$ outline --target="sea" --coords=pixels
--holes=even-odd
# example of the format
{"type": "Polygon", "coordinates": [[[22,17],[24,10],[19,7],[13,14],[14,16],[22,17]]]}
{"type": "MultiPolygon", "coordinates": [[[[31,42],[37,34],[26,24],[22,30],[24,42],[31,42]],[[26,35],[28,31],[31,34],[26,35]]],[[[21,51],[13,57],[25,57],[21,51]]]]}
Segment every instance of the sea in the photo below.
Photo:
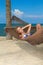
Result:
{"type": "MultiPolygon", "coordinates": [[[[6,34],[5,30],[6,24],[0,24],[0,36],[6,36],[6,34]]],[[[24,25],[18,24],[13,24],[12,27],[18,26],[22,26],[24,25]]],[[[32,24],[32,26],[36,26],[36,24],[32,24]]],[[[43,25],[42,23],[41,25],[43,25]]]]}

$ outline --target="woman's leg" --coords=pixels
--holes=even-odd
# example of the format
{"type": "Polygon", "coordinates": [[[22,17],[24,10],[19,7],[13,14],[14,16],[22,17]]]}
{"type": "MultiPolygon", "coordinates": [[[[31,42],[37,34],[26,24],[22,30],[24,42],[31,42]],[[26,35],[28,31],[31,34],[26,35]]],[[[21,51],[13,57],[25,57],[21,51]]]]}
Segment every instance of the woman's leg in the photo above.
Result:
{"type": "Polygon", "coordinates": [[[39,24],[36,25],[36,30],[39,31],[37,30],[41,29],[41,25],[39,24]]]}

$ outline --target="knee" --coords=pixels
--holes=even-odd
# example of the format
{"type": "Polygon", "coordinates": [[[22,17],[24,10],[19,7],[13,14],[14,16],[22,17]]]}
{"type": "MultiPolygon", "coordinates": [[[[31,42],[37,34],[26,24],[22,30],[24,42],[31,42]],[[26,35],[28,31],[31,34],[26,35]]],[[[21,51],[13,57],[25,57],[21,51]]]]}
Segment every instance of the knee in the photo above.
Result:
{"type": "Polygon", "coordinates": [[[39,24],[37,24],[36,27],[37,30],[41,29],[41,25],[39,24]]]}

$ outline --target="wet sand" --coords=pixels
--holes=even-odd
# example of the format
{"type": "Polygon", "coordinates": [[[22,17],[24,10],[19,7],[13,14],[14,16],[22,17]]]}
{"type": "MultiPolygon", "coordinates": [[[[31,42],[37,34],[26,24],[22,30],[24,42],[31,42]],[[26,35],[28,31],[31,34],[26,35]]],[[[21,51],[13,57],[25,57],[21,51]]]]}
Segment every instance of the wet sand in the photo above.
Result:
{"type": "Polygon", "coordinates": [[[30,45],[29,43],[25,41],[15,40],[6,40],[6,38],[4,37],[0,37],[0,65],[43,65],[43,44],[38,45],[34,46],[30,45]]]}

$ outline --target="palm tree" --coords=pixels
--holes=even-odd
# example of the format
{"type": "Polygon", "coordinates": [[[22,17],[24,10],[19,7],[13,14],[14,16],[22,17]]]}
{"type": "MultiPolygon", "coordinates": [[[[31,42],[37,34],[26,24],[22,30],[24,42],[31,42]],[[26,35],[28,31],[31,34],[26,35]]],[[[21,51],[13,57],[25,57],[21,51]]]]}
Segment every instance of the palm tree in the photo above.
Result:
{"type": "Polygon", "coordinates": [[[6,21],[6,26],[11,26],[11,21],[10,23],[11,17],[11,0],[6,0],[6,17],[7,23],[6,21]]]}
{"type": "MultiPolygon", "coordinates": [[[[11,19],[11,0],[6,0],[6,27],[10,27],[11,25],[11,21],[10,23],[11,19]]],[[[13,39],[12,38],[7,32],[7,37],[5,38],[9,39],[13,39]]]]}

